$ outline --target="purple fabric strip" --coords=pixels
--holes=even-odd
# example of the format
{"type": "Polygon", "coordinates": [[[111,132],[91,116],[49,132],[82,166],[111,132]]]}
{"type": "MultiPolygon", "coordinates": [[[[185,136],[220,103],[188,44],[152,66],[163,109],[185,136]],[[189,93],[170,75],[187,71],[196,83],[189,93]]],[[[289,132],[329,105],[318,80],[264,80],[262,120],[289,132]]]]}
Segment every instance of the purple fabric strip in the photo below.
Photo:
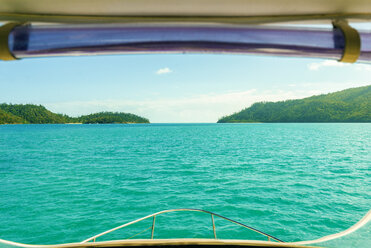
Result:
{"type": "MultiPolygon", "coordinates": [[[[133,25],[109,26],[79,26],[67,25],[65,26],[23,26],[15,28],[9,37],[9,46],[12,52],[17,58],[47,56],[89,55],[102,54],[160,53],[227,53],[250,54],[259,54],[340,59],[344,48],[344,38],[339,30],[302,30],[291,28],[275,28],[225,25],[219,26],[212,25],[196,26],[156,26],[152,25],[144,26],[133,25]]],[[[371,54],[371,44],[360,54],[362,59],[370,60],[371,54]]],[[[363,34],[361,38],[371,42],[371,34],[363,34]]]]}

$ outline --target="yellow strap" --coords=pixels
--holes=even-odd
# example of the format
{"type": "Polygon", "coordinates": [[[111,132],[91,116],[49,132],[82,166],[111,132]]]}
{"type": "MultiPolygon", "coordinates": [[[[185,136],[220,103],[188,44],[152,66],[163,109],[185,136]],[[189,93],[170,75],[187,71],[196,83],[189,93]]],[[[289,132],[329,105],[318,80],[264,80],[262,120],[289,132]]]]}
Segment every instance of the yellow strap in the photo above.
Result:
{"type": "Polygon", "coordinates": [[[339,61],[341,62],[352,63],[356,62],[360,55],[361,49],[361,43],[360,36],[357,30],[353,28],[344,20],[335,20],[337,21],[333,21],[333,26],[341,30],[343,34],[345,43],[343,54],[342,58],[339,61]]]}
{"type": "Polygon", "coordinates": [[[20,23],[12,22],[10,23],[8,23],[0,27],[0,60],[4,60],[7,61],[12,60],[16,60],[16,59],[10,51],[9,49],[8,40],[9,35],[12,30],[17,26],[21,25],[20,23]]]}

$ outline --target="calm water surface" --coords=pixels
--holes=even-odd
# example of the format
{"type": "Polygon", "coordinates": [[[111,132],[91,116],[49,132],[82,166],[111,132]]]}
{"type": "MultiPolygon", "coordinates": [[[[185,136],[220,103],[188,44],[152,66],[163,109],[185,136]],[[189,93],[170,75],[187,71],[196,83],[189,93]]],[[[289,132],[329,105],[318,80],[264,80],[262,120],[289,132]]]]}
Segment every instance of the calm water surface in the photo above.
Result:
{"type": "MultiPolygon", "coordinates": [[[[113,227],[161,210],[176,208],[198,208],[211,211],[250,225],[286,241],[312,239],[344,230],[360,219],[371,208],[371,124],[149,124],[141,125],[0,125],[0,238],[27,243],[46,243],[77,242],[113,227]]],[[[155,238],[182,237],[213,237],[210,216],[194,213],[174,213],[158,217],[156,224],[155,238]]],[[[216,218],[217,238],[261,238],[252,233],[216,218]]],[[[152,225],[150,220],[108,236],[103,239],[126,238],[152,225]]],[[[150,238],[149,229],[135,238],[150,238]]]]}

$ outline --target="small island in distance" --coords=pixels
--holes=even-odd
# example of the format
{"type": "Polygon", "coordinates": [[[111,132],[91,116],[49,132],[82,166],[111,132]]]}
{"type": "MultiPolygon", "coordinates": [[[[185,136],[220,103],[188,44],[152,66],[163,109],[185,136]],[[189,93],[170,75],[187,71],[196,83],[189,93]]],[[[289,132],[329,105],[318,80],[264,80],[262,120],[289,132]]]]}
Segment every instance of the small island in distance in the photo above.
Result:
{"type": "Polygon", "coordinates": [[[59,114],[54,113],[48,110],[42,105],[24,104],[8,104],[4,103],[0,105],[0,124],[68,124],[66,123],[72,124],[76,123],[87,124],[110,124],[115,123],[119,124],[140,123],[149,123],[148,119],[130,113],[112,112],[104,112],[96,113],[88,115],[83,115],[79,117],[71,117],[67,115],[59,114]]]}
{"type": "Polygon", "coordinates": [[[363,87],[352,88],[337,92],[321,95],[314,96],[302,99],[290,100],[275,102],[261,102],[255,103],[248,108],[246,108],[241,111],[228,116],[222,117],[217,123],[252,123],[265,122],[270,123],[279,122],[286,123],[291,122],[295,123],[306,122],[371,122],[371,85],[363,87]]]}

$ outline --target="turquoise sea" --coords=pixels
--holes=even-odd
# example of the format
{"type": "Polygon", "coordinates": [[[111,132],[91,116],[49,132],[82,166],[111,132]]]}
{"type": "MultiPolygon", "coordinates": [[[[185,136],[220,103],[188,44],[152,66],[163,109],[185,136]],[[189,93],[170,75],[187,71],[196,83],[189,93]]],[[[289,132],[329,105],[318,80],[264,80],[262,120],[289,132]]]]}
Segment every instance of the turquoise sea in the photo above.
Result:
{"type": "MultiPolygon", "coordinates": [[[[371,207],[371,124],[307,124],[143,124],[119,125],[0,125],[0,238],[24,243],[39,244],[50,244],[80,241],[111,228],[161,210],[177,208],[196,208],[211,211],[254,227],[286,241],[310,240],[341,231],[356,223],[371,207]]],[[[184,237],[213,238],[210,215],[183,212],[160,216],[156,218],[155,238],[184,237]]],[[[239,239],[258,239],[260,236],[216,217],[216,231],[218,238],[239,239]]],[[[153,223],[152,219],[106,236],[100,240],[127,238],[149,227],[153,223]]],[[[147,230],[135,238],[149,238],[151,230],[147,230]]]]}

